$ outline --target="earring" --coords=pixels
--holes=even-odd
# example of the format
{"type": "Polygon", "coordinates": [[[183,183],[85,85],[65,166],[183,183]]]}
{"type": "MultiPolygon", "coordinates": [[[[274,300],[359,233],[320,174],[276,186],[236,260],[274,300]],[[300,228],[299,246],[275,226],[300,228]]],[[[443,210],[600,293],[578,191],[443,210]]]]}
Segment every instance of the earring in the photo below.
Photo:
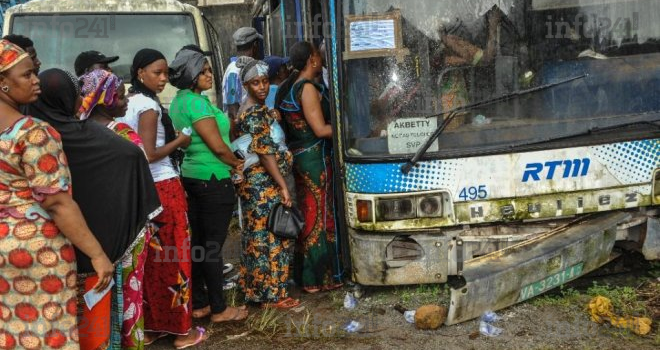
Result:
{"type": "Polygon", "coordinates": [[[9,88],[8,86],[3,86],[0,88],[4,93],[8,93],[10,89],[9,88]]]}
{"type": "Polygon", "coordinates": [[[143,81],[144,83],[143,78],[140,77],[139,79],[140,83],[143,83],[143,81]]]}

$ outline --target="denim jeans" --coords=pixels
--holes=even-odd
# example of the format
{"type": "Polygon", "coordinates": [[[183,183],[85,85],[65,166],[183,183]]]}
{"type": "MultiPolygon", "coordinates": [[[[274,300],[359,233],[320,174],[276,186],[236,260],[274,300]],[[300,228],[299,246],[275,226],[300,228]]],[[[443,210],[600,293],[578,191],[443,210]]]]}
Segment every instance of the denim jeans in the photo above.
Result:
{"type": "Polygon", "coordinates": [[[183,184],[186,191],[189,211],[188,215],[192,232],[191,239],[191,256],[193,260],[192,271],[192,287],[193,309],[200,309],[210,305],[212,313],[220,313],[227,309],[223,293],[224,278],[222,273],[223,267],[222,248],[226,239],[230,222],[236,201],[236,196],[233,184],[229,178],[219,180],[214,176],[209,180],[201,180],[183,177],[183,184]],[[205,292],[204,285],[208,288],[205,292]]]}

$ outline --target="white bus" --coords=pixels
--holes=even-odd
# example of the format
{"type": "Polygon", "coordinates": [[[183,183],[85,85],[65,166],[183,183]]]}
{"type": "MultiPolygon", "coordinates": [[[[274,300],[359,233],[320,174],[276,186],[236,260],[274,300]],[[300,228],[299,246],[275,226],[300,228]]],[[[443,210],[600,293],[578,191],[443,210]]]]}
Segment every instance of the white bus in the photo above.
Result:
{"type": "MultiPolygon", "coordinates": [[[[215,82],[221,81],[223,68],[221,52],[217,33],[211,24],[196,7],[174,0],[143,0],[139,1],[117,0],[35,0],[9,9],[5,12],[3,33],[8,34],[12,33],[28,36],[34,43],[44,69],[53,68],[61,68],[72,72],[75,59],[80,52],[91,50],[97,50],[108,56],[120,56],[119,60],[111,65],[113,71],[128,83],[130,79],[130,68],[135,53],[143,48],[151,48],[161,51],[170,63],[179,49],[188,44],[198,44],[205,52],[210,50],[215,82]]],[[[163,103],[168,106],[176,90],[169,86],[160,96],[163,103]]],[[[207,92],[213,103],[221,103],[221,94],[215,88],[207,92]]]]}

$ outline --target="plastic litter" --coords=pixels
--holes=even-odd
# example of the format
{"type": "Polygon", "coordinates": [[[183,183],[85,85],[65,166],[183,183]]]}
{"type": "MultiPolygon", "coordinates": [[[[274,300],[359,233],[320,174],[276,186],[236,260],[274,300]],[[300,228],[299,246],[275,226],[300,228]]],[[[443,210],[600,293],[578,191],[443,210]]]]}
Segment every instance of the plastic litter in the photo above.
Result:
{"type": "Polygon", "coordinates": [[[495,326],[490,323],[496,322],[502,319],[499,315],[492,311],[487,311],[481,316],[480,321],[479,330],[481,334],[486,336],[493,337],[499,336],[503,331],[503,329],[495,326]]]}
{"type": "Polygon", "coordinates": [[[351,292],[347,292],[344,299],[344,308],[348,310],[354,310],[357,305],[357,301],[351,292]]]}
{"type": "Polygon", "coordinates": [[[480,320],[484,322],[491,323],[501,320],[502,318],[494,312],[492,311],[487,311],[481,316],[480,320]]]}
{"type": "Polygon", "coordinates": [[[350,333],[354,333],[359,331],[359,330],[363,328],[363,325],[357,321],[354,321],[354,320],[350,322],[343,328],[346,332],[350,333]]]}
{"type": "Polygon", "coordinates": [[[192,128],[188,127],[186,127],[181,130],[181,131],[184,135],[189,136],[192,134],[192,128]]]}
{"type": "Polygon", "coordinates": [[[481,320],[479,329],[481,334],[486,336],[493,337],[499,336],[503,331],[503,329],[499,328],[481,320]]]}
{"type": "Polygon", "coordinates": [[[404,317],[407,322],[410,323],[414,324],[415,322],[415,318],[416,310],[410,310],[404,312],[404,317]]]}

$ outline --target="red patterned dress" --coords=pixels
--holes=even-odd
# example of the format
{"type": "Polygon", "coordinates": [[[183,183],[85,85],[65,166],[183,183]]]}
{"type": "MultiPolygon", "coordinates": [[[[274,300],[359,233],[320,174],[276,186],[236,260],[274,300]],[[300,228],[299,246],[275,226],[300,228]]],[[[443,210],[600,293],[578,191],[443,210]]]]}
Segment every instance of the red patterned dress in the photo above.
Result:
{"type": "Polygon", "coordinates": [[[51,348],[60,349],[79,349],[76,323],[76,270],[75,253],[72,245],[59,231],[47,213],[40,205],[46,195],[69,191],[70,177],[59,134],[45,122],[25,116],[0,133],[0,271],[0,349],[24,348],[29,349],[51,348]]]}

